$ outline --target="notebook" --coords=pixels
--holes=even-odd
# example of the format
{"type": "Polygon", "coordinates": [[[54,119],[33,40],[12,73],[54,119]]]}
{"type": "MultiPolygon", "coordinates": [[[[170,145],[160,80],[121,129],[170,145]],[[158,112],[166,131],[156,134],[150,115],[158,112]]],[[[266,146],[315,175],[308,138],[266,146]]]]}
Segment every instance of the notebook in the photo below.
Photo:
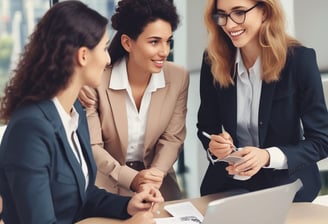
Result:
{"type": "Polygon", "coordinates": [[[287,216],[290,207],[297,192],[302,186],[302,183],[299,179],[292,183],[275,187],[243,194],[233,196],[216,200],[209,203],[206,211],[204,217],[202,224],[275,224],[283,224],[287,216]]]}

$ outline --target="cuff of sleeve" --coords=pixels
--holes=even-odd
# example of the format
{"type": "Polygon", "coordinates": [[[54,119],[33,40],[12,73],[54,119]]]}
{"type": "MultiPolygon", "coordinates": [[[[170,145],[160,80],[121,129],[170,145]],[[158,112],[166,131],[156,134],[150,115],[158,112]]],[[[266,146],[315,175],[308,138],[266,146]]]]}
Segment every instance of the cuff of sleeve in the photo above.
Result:
{"type": "Polygon", "coordinates": [[[138,173],[139,172],[125,165],[123,165],[120,170],[119,177],[118,181],[120,185],[127,189],[130,189],[130,186],[133,180],[138,173]]]}
{"type": "Polygon", "coordinates": [[[277,147],[272,147],[265,149],[269,152],[270,156],[270,163],[269,165],[264,167],[265,168],[282,169],[287,169],[288,167],[287,162],[287,158],[285,154],[277,147]]]}

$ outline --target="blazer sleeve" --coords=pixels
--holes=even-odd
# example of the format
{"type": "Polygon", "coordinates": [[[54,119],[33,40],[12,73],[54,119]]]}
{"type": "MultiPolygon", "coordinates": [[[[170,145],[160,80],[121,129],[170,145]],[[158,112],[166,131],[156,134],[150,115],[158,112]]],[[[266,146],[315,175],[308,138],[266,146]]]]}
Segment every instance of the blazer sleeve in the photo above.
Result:
{"type": "Polygon", "coordinates": [[[110,193],[103,189],[99,189],[97,186],[93,186],[88,188],[86,204],[84,205],[83,209],[80,214],[79,220],[85,219],[91,217],[103,217],[119,219],[126,219],[131,216],[127,213],[127,207],[131,197],[128,197],[110,193]]]}
{"type": "Polygon", "coordinates": [[[198,111],[198,116],[197,127],[198,131],[197,134],[205,150],[207,151],[210,140],[202,135],[202,130],[210,134],[217,134],[221,132],[221,122],[222,124],[220,113],[220,100],[218,100],[218,96],[219,92],[215,89],[214,79],[211,71],[211,67],[207,59],[207,54],[208,53],[204,52],[202,62],[200,74],[200,105],[198,111]]]}
{"type": "Polygon", "coordinates": [[[295,63],[294,66],[295,82],[297,82],[299,93],[300,116],[304,131],[304,139],[300,140],[297,145],[281,146],[277,146],[286,154],[289,168],[289,172],[294,173],[298,168],[302,168],[307,165],[312,164],[328,156],[328,115],[323,93],[323,89],[320,72],[317,65],[315,52],[313,49],[303,48],[296,49],[293,56],[295,55],[294,59],[295,63]]]}
{"type": "Polygon", "coordinates": [[[155,150],[154,158],[151,164],[151,167],[155,167],[161,170],[165,173],[171,168],[177,159],[181,150],[181,145],[183,144],[186,134],[186,122],[187,104],[189,81],[189,74],[186,70],[171,63],[173,69],[166,72],[171,74],[169,75],[175,76],[176,80],[171,80],[171,82],[175,82],[174,88],[176,88],[179,93],[171,119],[168,125],[165,130],[158,139],[155,150]]]}
{"type": "MultiPolygon", "coordinates": [[[[109,84],[105,81],[97,89],[93,89],[89,87],[85,87],[89,90],[90,97],[96,101],[95,105],[86,108],[88,122],[90,135],[90,139],[92,147],[94,158],[96,162],[98,171],[104,174],[104,175],[112,178],[122,186],[127,189],[129,189],[132,181],[138,172],[131,168],[125,165],[121,165],[104,147],[103,135],[102,130],[102,126],[100,118],[99,106],[100,102],[99,93],[101,91],[106,92],[105,85],[109,84]]],[[[104,73],[104,75],[108,75],[108,73],[104,73]]]]}

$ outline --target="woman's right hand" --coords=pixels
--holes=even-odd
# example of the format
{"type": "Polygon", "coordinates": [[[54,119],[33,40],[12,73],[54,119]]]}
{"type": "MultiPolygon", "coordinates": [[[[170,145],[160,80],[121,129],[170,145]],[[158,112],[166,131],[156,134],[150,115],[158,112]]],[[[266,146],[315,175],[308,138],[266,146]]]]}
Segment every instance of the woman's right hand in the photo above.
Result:
{"type": "Polygon", "coordinates": [[[126,220],[121,223],[128,224],[154,224],[156,223],[154,219],[153,213],[150,211],[140,211],[127,220],[126,220]]]}
{"type": "Polygon", "coordinates": [[[210,152],[214,155],[219,159],[223,159],[224,158],[233,152],[234,146],[233,141],[229,133],[224,131],[225,132],[218,134],[220,135],[211,135],[211,140],[209,144],[209,148],[210,152]]]}
{"type": "Polygon", "coordinates": [[[90,107],[95,105],[97,100],[98,99],[94,99],[94,95],[92,93],[93,89],[91,87],[87,86],[83,86],[80,91],[79,96],[78,95],[79,100],[84,107],[90,107]]]}
{"type": "Polygon", "coordinates": [[[164,172],[156,168],[152,167],[152,168],[142,170],[136,175],[131,184],[131,189],[137,192],[143,191],[142,190],[142,185],[147,184],[148,184],[158,189],[161,187],[164,177],[164,172]]]}
{"type": "Polygon", "coordinates": [[[157,212],[158,208],[158,204],[164,202],[164,200],[159,190],[153,187],[136,194],[130,199],[130,200],[127,207],[127,212],[132,216],[133,216],[141,212],[149,211],[152,212],[157,212]]]}

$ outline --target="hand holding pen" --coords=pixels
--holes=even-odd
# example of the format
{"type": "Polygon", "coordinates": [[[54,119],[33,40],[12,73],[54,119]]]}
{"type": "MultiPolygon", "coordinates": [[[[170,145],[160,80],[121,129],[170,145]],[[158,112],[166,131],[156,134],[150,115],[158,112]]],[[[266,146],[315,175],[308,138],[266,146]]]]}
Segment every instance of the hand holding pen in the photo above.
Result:
{"type": "Polygon", "coordinates": [[[231,137],[228,132],[224,131],[221,134],[217,135],[213,134],[211,135],[203,131],[202,134],[206,137],[211,140],[209,144],[209,149],[211,153],[219,159],[222,159],[229,155],[233,152],[238,151],[238,150],[234,145],[231,137]]]}
{"type": "Polygon", "coordinates": [[[148,211],[153,213],[157,213],[158,207],[158,203],[164,202],[164,200],[159,190],[153,187],[149,188],[148,188],[141,192],[135,194],[131,199],[128,204],[128,206],[127,210],[130,215],[133,215],[141,211],[148,211]]]}

